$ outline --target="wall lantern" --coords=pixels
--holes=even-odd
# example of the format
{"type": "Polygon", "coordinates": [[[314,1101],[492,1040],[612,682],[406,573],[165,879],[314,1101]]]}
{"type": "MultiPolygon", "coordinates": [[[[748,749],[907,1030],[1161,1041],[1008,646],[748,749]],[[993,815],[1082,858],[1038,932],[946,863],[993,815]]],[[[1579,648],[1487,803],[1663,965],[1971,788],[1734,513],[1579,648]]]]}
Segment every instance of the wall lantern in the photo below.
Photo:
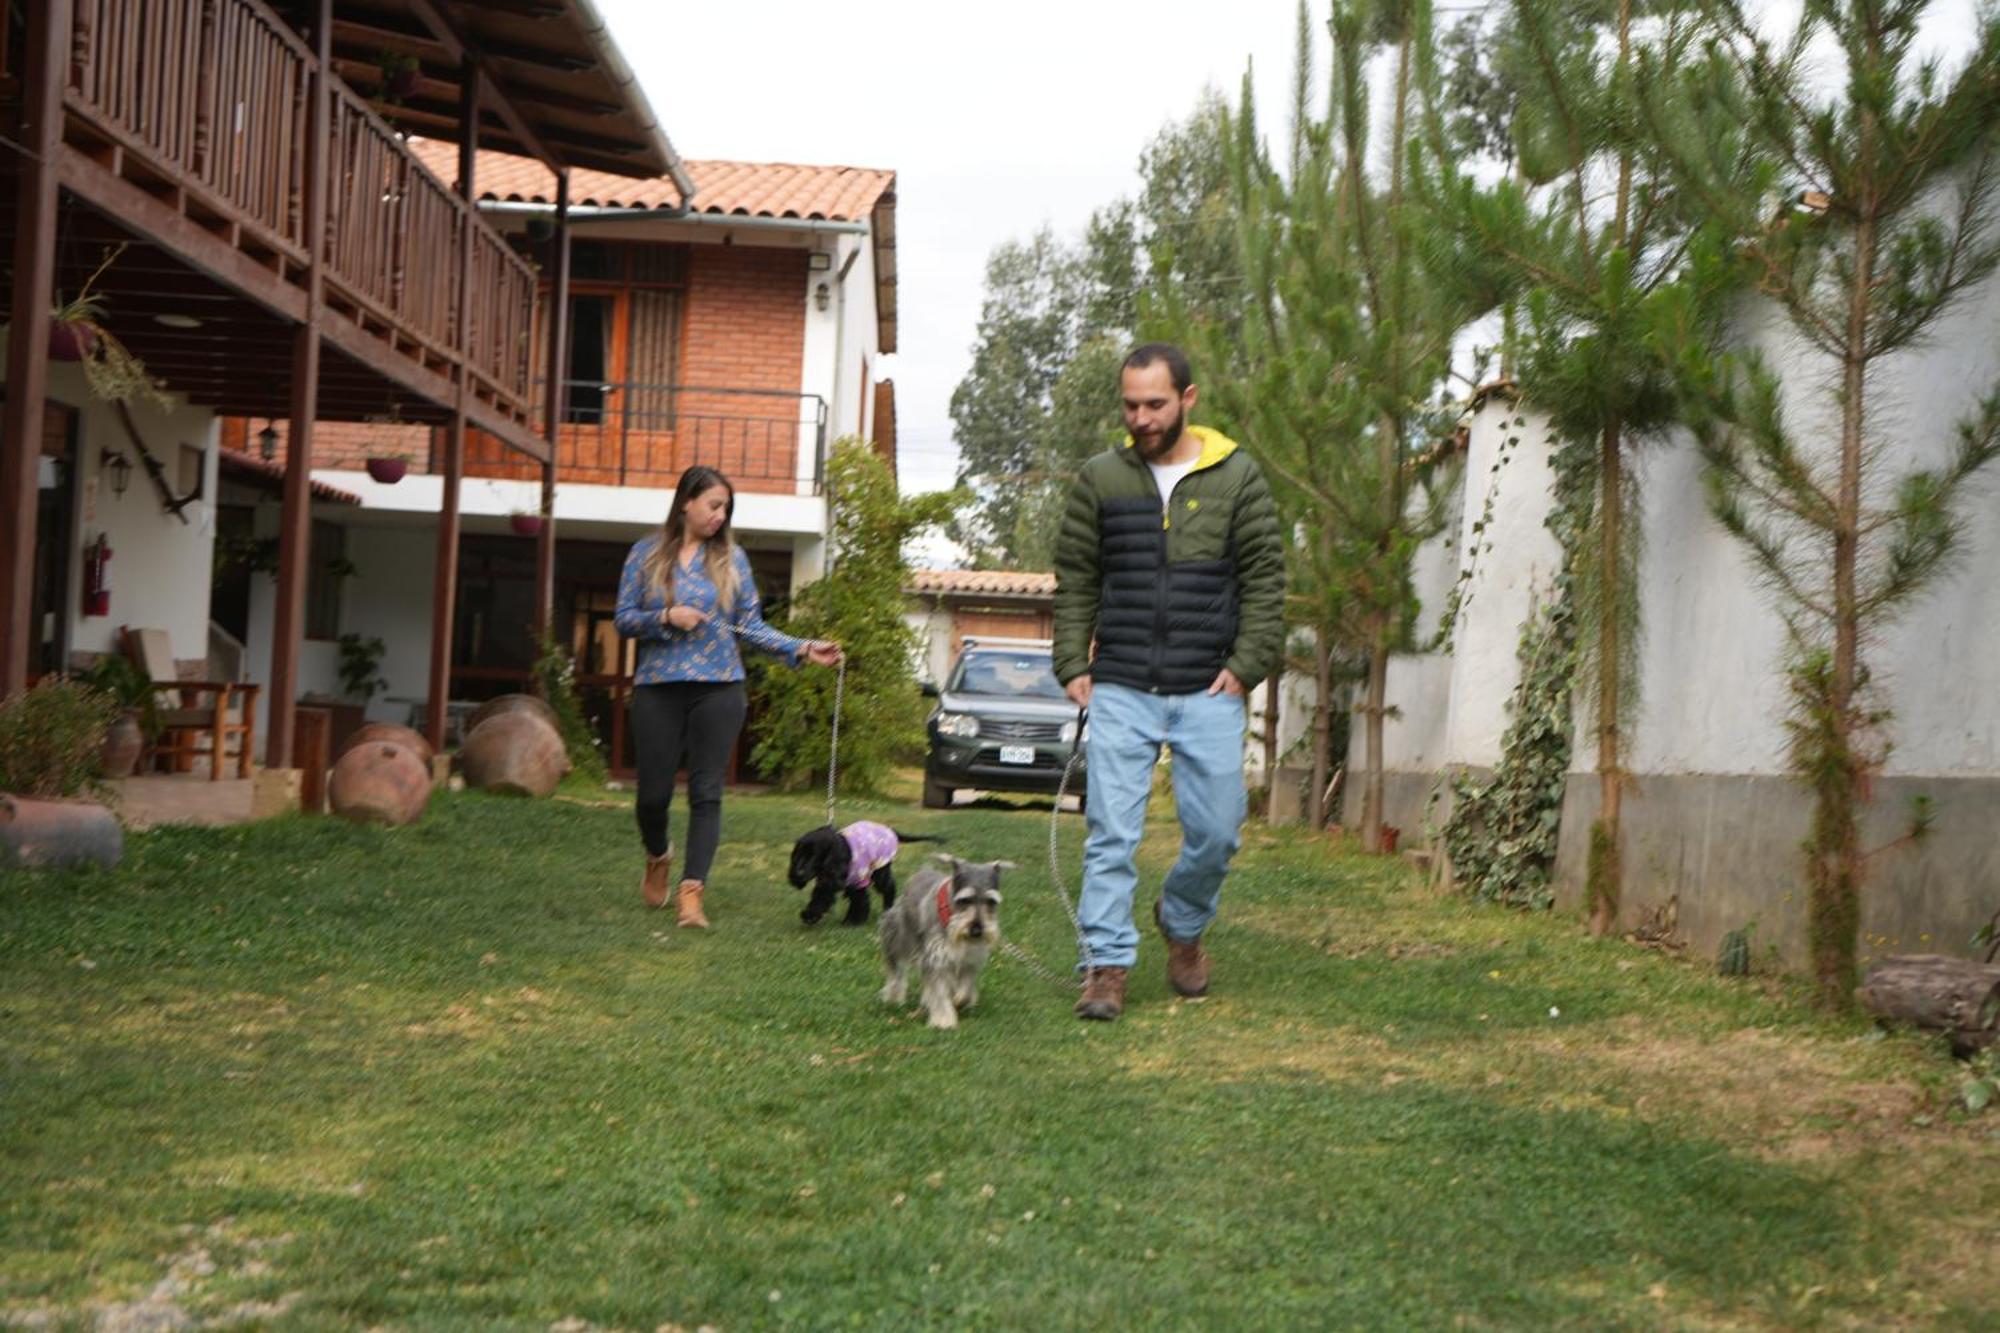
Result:
{"type": "Polygon", "coordinates": [[[271,462],[275,460],[278,436],[273,423],[267,419],[267,426],[257,433],[259,455],[264,462],[271,462]]]}
{"type": "Polygon", "coordinates": [[[109,479],[114,496],[122,497],[128,488],[132,463],[119,451],[106,448],[100,451],[100,465],[109,479]]]}
{"type": "Polygon", "coordinates": [[[823,312],[829,309],[831,298],[831,291],[829,283],[822,281],[816,285],[813,296],[814,305],[817,310],[823,312]]]}

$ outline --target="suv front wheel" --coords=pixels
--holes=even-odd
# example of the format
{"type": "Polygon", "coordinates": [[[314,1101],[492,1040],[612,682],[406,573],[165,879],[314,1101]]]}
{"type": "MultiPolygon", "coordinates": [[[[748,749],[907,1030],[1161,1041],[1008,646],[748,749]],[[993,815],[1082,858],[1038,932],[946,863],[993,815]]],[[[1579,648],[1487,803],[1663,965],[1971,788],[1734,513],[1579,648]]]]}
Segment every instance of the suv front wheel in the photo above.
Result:
{"type": "Polygon", "coordinates": [[[926,775],[923,787],[922,806],[927,809],[946,809],[952,805],[955,789],[949,786],[936,782],[926,775]]]}

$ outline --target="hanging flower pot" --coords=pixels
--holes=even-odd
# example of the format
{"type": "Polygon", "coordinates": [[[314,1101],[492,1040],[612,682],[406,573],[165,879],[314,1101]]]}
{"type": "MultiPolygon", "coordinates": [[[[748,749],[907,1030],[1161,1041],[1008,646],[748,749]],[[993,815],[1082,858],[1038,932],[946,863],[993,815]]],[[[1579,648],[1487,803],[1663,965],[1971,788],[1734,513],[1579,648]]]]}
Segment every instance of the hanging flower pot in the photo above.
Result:
{"type": "Polygon", "coordinates": [[[48,356],[50,360],[75,363],[84,360],[96,347],[97,333],[89,323],[54,318],[51,322],[48,335],[48,356]]]}
{"type": "Polygon", "coordinates": [[[543,518],[538,514],[517,511],[510,515],[510,523],[514,532],[525,537],[536,537],[542,532],[543,518]]]}
{"type": "Polygon", "coordinates": [[[421,74],[420,64],[414,56],[400,53],[383,57],[379,63],[382,100],[391,105],[399,105],[416,92],[421,74]]]}
{"type": "Polygon", "coordinates": [[[396,455],[394,456],[372,457],[366,460],[366,470],[371,478],[378,483],[389,485],[397,484],[407,474],[408,462],[406,457],[396,455]]]}

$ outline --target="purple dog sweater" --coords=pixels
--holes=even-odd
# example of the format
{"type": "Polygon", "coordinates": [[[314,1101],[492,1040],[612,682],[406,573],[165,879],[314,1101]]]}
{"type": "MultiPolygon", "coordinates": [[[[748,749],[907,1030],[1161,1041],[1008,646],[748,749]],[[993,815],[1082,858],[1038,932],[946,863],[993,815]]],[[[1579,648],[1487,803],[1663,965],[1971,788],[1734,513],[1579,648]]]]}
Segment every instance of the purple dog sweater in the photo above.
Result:
{"type": "Polygon", "coordinates": [[[893,830],[882,824],[866,821],[858,821],[841,829],[841,835],[851,850],[851,862],[848,877],[849,886],[859,888],[869,884],[872,874],[878,869],[891,863],[899,850],[899,842],[893,830]]]}

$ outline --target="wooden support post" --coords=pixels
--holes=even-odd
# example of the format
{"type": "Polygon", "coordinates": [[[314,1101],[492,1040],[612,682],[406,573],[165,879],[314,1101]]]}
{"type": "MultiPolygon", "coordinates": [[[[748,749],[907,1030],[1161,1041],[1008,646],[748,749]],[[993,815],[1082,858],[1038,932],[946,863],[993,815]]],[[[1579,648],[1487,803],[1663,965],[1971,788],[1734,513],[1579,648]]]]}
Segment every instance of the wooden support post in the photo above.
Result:
{"type": "Polygon", "coordinates": [[[551,252],[552,290],[548,323],[551,334],[544,411],[544,433],[549,455],[542,469],[540,511],[543,519],[537,547],[535,626],[538,642],[553,632],[556,533],[553,510],[557,478],[557,462],[568,359],[568,308],[570,296],[569,172],[558,173],[556,213],[551,252]]]}
{"type": "Polygon", "coordinates": [[[326,812],[328,777],[330,767],[331,713],[325,708],[302,707],[296,710],[297,722],[295,751],[300,772],[300,807],[305,813],[318,814],[326,812]]]}
{"type": "Polygon", "coordinates": [[[318,406],[321,308],[323,304],[328,142],[330,131],[332,0],[317,0],[312,36],[315,55],[309,74],[304,185],[305,232],[309,258],[304,322],[295,333],[280,537],[280,559],[274,615],[266,764],[277,769],[292,767],[310,528],[310,479],[313,428],[318,406]]]}
{"type": "Polygon", "coordinates": [[[471,368],[467,327],[470,317],[474,228],[476,224],[476,171],[479,119],[479,84],[476,65],[468,55],[462,68],[460,121],[462,128],[458,168],[458,187],[465,209],[461,224],[457,286],[457,326],[460,345],[453,419],[447,429],[434,575],[432,631],[426,722],[426,732],[434,751],[441,752],[446,748],[451,674],[451,655],[461,530],[460,507],[471,368]]]}
{"type": "Polygon", "coordinates": [[[15,209],[16,229],[4,413],[0,418],[0,566],[0,698],[24,689],[32,667],[30,656],[36,633],[31,617],[38,503],[38,474],[48,370],[47,330],[53,292],[58,187],[55,159],[62,129],[62,90],[69,59],[72,7],[67,4],[26,5],[25,79],[21,139],[20,157],[15,209]]]}

